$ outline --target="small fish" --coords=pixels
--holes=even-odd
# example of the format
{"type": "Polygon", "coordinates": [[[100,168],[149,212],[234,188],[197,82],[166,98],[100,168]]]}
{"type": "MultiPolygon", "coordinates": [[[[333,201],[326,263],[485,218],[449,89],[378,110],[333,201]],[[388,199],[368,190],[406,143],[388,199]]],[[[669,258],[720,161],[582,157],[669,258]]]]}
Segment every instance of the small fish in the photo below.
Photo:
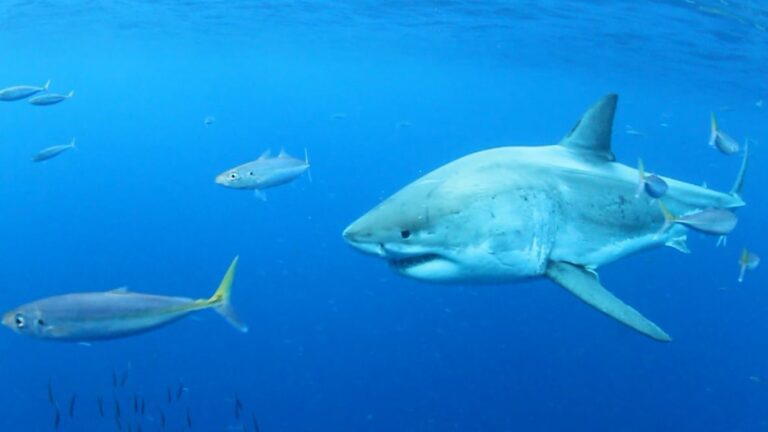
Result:
{"type": "Polygon", "coordinates": [[[203,122],[205,126],[209,126],[213,124],[216,120],[214,116],[208,116],[203,119],[203,122]]]}
{"type": "Polygon", "coordinates": [[[125,387],[128,377],[129,371],[127,370],[123,372],[123,373],[120,380],[120,387],[123,388],[125,387]]]}
{"type": "Polygon", "coordinates": [[[238,258],[235,257],[215,293],[208,299],[195,299],[134,293],[121,289],[105,292],[77,293],[50,297],[21,306],[8,312],[3,315],[3,324],[18,334],[49,340],[77,342],[119,338],[146,332],[178,320],[191,313],[212,308],[242,333],[248,329],[235,315],[229,300],[238,258]]]}
{"type": "Polygon", "coordinates": [[[251,418],[252,416],[252,420],[254,432],[260,432],[260,428],[256,417],[254,413],[252,413],[251,418]]]}
{"type": "Polygon", "coordinates": [[[53,388],[51,379],[49,379],[48,382],[48,400],[51,405],[55,407],[57,405],[55,400],[53,388]]]}
{"type": "Polygon", "coordinates": [[[668,189],[667,183],[660,177],[654,174],[647,175],[644,169],[644,165],[642,159],[639,159],[638,167],[639,181],[635,196],[638,197],[643,189],[649,197],[656,199],[660,198],[665,195],[668,189]]]}
{"type": "Polygon", "coordinates": [[[348,116],[346,113],[340,112],[338,113],[336,113],[332,114],[331,119],[335,121],[342,120],[346,119],[348,116]]]}
{"type": "Polygon", "coordinates": [[[181,399],[182,396],[185,389],[185,388],[182,383],[180,383],[177,389],[176,394],[176,399],[177,401],[181,399]]]}
{"type": "Polygon", "coordinates": [[[170,404],[172,401],[173,400],[172,395],[172,391],[170,387],[168,387],[167,390],[167,404],[170,404]]]}
{"type": "Polygon", "coordinates": [[[54,419],[54,429],[58,430],[59,427],[61,422],[61,416],[60,412],[58,408],[55,408],[54,419]]]}
{"type": "Polygon", "coordinates": [[[117,388],[118,386],[118,380],[116,372],[113,369],[112,374],[112,384],[113,388],[117,388]]]}
{"type": "Polygon", "coordinates": [[[667,208],[661,200],[659,200],[659,205],[665,220],[664,225],[660,232],[666,231],[671,225],[676,223],[706,234],[713,235],[725,236],[731,232],[737,224],[738,220],[736,216],[732,211],[722,208],[709,208],[679,217],[674,216],[667,208]]]}
{"type": "Polygon", "coordinates": [[[410,122],[408,121],[401,121],[395,124],[397,129],[403,129],[410,128],[414,125],[410,122]]]}
{"type": "Polygon", "coordinates": [[[764,105],[764,101],[761,99],[755,102],[755,106],[758,108],[762,108],[764,105]]]}
{"type": "Polygon", "coordinates": [[[714,148],[715,148],[725,155],[731,155],[739,152],[740,147],[737,141],[720,130],[714,112],[711,112],[711,132],[709,141],[709,145],[714,148]]]}
{"type": "Polygon", "coordinates": [[[119,420],[121,417],[121,407],[118,399],[115,398],[114,403],[114,410],[115,418],[119,420]]]}
{"type": "Polygon", "coordinates": [[[27,98],[43,91],[47,91],[50,84],[50,79],[42,87],[23,85],[10,87],[0,90],[0,101],[15,101],[27,98]]]}
{"type": "Polygon", "coordinates": [[[166,423],[166,419],[165,415],[163,411],[160,411],[160,421],[161,429],[165,429],[166,423]]]}
{"type": "Polygon", "coordinates": [[[77,396],[75,395],[77,394],[73,394],[70,399],[69,404],[69,410],[68,408],[69,417],[72,418],[74,417],[76,401],[77,396]]]}
{"type": "Polygon", "coordinates": [[[188,428],[191,429],[192,427],[192,422],[191,413],[189,409],[190,408],[187,408],[186,413],[186,423],[188,428]]]}
{"type": "Polygon", "coordinates": [[[215,179],[215,183],[228,188],[236,189],[253,190],[254,195],[266,201],[266,196],[262,190],[289,183],[308,171],[310,166],[307,153],[305,148],[305,156],[304,160],[297,159],[288,155],[283,149],[277,157],[270,157],[269,149],[256,160],[243,164],[219,174],[215,179]]]}
{"type": "Polygon", "coordinates": [[[70,149],[76,148],[75,145],[75,140],[73,137],[69,144],[65,145],[58,145],[49,147],[42,150],[32,157],[32,162],[40,162],[48,160],[53,158],[70,149]]]}
{"type": "Polygon", "coordinates": [[[639,136],[643,136],[643,134],[642,133],[631,126],[630,125],[626,125],[625,128],[625,133],[628,135],[639,136]]]}
{"type": "Polygon", "coordinates": [[[742,251],[739,261],[739,265],[740,271],[738,279],[738,282],[743,282],[746,270],[753,270],[759,266],[760,262],[760,258],[755,254],[751,252],[744,248],[742,251]]]}
{"type": "Polygon", "coordinates": [[[137,395],[135,393],[133,396],[133,404],[134,414],[138,414],[139,410],[139,399],[137,395]]]}
{"type": "Polygon", "coordinates": [[[234,403],[235,401],[235,408],[234,412],[235,414],[235,418],[239,420],[240,418],[240,413],[243,407],[242,403],[237,394],[235,394],[234,403]]]}
{"type": "Polygon", "coordinates": [[[105,413],[104,412],[104,407],[103,400],[102,396],[97,396],[97,404],[98,410],[100,417],[104,417],[105,413]]]}
{"type": "Polygon", "coordinates": [[[38,106],[44,106],[57,104],[74,96],[74,91],[71,91],[66,95],[54,93],[49,93],[32,97],[28,101],[30,104],[38,106]]]}

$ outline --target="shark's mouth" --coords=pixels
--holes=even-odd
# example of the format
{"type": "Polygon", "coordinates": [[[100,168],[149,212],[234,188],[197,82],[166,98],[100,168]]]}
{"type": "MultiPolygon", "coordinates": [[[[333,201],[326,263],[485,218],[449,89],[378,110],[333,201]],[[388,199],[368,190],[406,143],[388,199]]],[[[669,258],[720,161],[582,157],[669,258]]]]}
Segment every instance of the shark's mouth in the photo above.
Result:
{"type": "Polygon", "coordinates": [[[405,257],[397,258],[393,258],[389,260],[390,266],[396,269],[401,270],[405,270],[409,268],[424,264],[442,258],[440,255],[432,253],[426,253],[428,254],[417,255],[405,257]]]}

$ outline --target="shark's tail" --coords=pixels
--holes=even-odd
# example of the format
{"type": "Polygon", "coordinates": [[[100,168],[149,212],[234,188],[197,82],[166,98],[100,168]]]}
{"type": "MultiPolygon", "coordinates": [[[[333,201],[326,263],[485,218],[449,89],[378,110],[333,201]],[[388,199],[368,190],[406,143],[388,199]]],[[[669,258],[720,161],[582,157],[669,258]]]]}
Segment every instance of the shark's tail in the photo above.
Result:
{"type": "Polygon", "coordinates": [[[743,189],[746,172],[748,167],[749,153],[749,144],[750,140],[748,138],[745,142],[743,156],[741,165],[735,182],[730,192],[730,194],[736,197],[741,198],[741,194],[743,189]]]}
{"type": "Polygon", "coordinates": [[[75,91],[73,90],[71,90],[66,96],[66,98],[71,98],[75,95],[75,91]]]}
{"type": "Polygon", "coordinates": [[[230,265],[217,290],[209,299],[199,301],[204,308],[212,308],[233,326],[238,330],[242,332],[248,332],[248,327],[238,317],[231,306],[230,300],[231,292],[231,287],[235,276],[235,272],[239,257],[235,257],[230,265]]]}
{"type": "Polygon", "coordinates": [[[45,84],[42,87],[43,91],[47,91],[48,90],[51,83],[51,80],[47,80],[45,84]]]}

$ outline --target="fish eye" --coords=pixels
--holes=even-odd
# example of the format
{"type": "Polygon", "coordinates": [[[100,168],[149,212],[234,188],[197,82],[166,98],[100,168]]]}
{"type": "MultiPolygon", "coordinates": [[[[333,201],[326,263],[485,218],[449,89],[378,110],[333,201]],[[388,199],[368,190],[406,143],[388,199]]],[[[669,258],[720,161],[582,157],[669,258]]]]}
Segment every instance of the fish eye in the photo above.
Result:
{"type": "Polygon", "coordinates": [[[16,314],[14,319],[17,327],[19,328],[23,328],[25,325],[25,319],[23,315],[19,313],[20,314],[16,314]]]}
{"type": "Polygon", "coordinates": [[[254,172],[252,171],[250,171],[249,174],[249,176],[254,176],[254,172]]]}
{"type": "Polygon", "coordinates": [[[411,236],[411,232],[408,230],[402,230],[400,233],[400,234],[403,239],[407,239],[411,236]]]}
{"type": "Polygon", "coordinates": [[[233,172],[229,174],[229,178],[233,180],[236,179],[237,179],[238,176],[236,172],[233,172]]]}

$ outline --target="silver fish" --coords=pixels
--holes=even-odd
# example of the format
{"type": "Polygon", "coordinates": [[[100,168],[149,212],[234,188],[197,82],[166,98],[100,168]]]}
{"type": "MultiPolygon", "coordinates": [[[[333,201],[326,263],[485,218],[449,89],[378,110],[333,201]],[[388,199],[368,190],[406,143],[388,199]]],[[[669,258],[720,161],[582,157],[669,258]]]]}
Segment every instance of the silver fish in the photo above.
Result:
{"type": "Polygon", "coordinates": [[[0,101],[15,101],[27,98],[43,91],[47,91],[50,84],[50,79],[42,87],[35,86],[29,86],[25,85],[19,86],[13,86],[0,90],[0,101]]]}
{"type": "Polygon", "coordinates": [[[216,118],[213,116],[208,116],[203,119],[203,122],[205,126],[209,126],[216,122],[216,118]]]}
{"type": "Polygon", "coordinates": [[[744,248],[740,257],[739,262],[740,271],[738,279],[738,282],[743,282],[746,270],[753,270],[759,266],[760,260],[759,256],[751,252],[744,248]]]}
{"type": "Polygon", "coordinates": [[[709,208],[699,211],[678,217],[672,214],[660,199],[659,205],[665,219],[665,223],[661,231],[665,231],[673,224],[679,224],[703,233],[713,235],[726,236],[736,227],[738,220],[735,214],[731,210],[724,208],[709,208]]]}
{"type": "Polygon", "coordinates": [[[64,94],[50,93],[37,96],[31,98],[28,102],[33,105],[42,106],[52,105],[57,104],[61,102],[74,96],[74,89],[65,95],[64,94]]]}
{"type": "Polygon", "coordinates": [[[310,166],[306,150],[304,160],[291,157],[282,149],[277,157],[270,157],[269,149],[256,160],[243,164],[219,174],[215,179],[216,183],[227,188],[253,190],[255,195],[265,201],[267,197],[262,190],[289,183],[308,171],[310,166]]]}
{"type": "Polygon", "coordinates": [[[740,146],[736,140],[720,130],[714,112],[711,115],[711,132],[709,141],[709,145],[724,154],[731,155],[736,153],[740,150],[740,146]]]}
{"type": "Polygon", "coordinates": [[[3,325],[20,334],[42,339],[78,342],[119,338],[142,333],[158,328],[176,321],[191,313],[207,309],[213,309],[224,317],[229,323],[242,332],[246,332],[247,328],[237,317],[230,305],[230,294],[238,258],[235,257],[215,293],[208,299],[195,299],[135,293],[122,289],[105,292],[77,293],[50,297],[24,305],[5,313],[2,319],[3,325]]]}
{"type": "Polygon", "coordinates": [[[49,147],[42,150],[32,157],[32,162],[40,162],[48,160],[55,157],[64,152],[70,149],[75,148],[75,140],[73,137],[69,144],[65,145],[58,145],[49,147]]]}

